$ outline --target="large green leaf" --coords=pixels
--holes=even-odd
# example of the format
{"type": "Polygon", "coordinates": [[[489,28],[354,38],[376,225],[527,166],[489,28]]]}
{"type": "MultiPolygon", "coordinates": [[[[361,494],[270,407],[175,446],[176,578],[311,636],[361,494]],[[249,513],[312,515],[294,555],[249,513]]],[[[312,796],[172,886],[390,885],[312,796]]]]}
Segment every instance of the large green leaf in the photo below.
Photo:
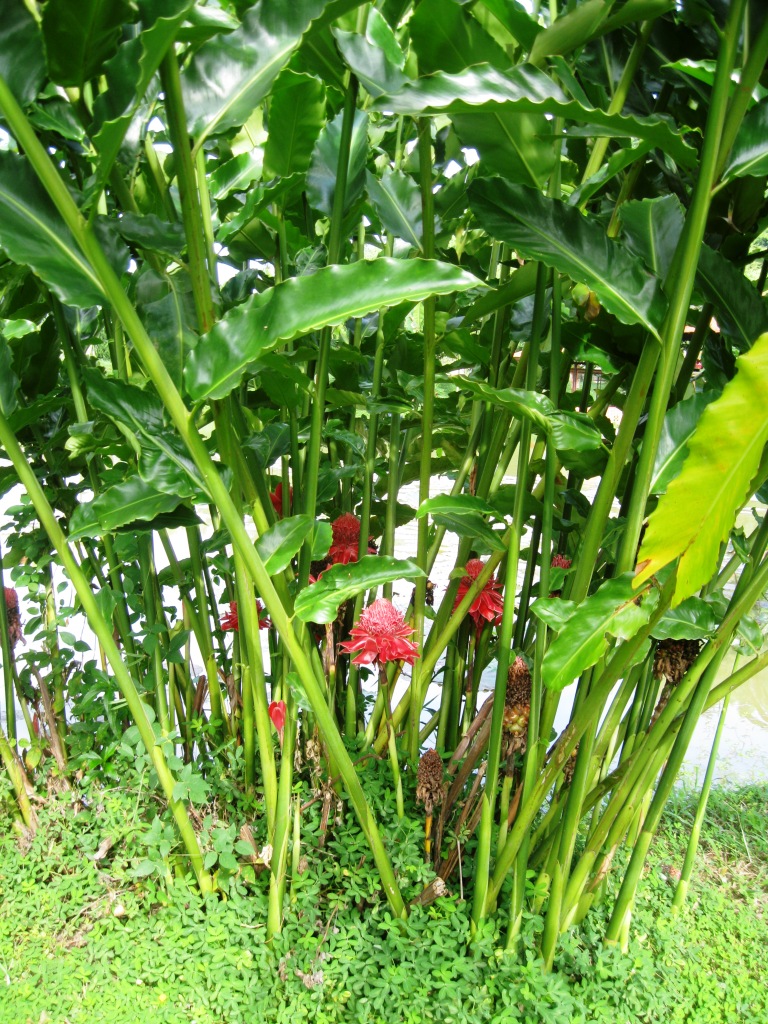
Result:
{"type": "Polygon", "coordinates": [[[280,573],[287,567],[315,526],[314,522],[309,516],[302,514],[279,520],[257,539],[255,547],[270,576],[280,573]]]}
{"type": "Polygon", "coordinates": [[[149,270],[138,279],[136,293],[136,305],[154,345],[163,359],[163,363],[177,386],[181,386],[183,369],[187,353],[193,348],[196,341],[196,316],[193,299],[187,275],[161,275],[149,270]]]}
{"type": "Polygon", "coordinates": [[[397,94],[381,97],[372,104],[377,109],[405,114],[472,113],[482,109],[495,110],[501,103],[518,112],[542,113],[558,116],[580,123],[600,126],[619,136],[643,139],[662,149],[680,165],[688,167],[695,166],[698,154],[667,122],[655,117],[635,117],[609,114],[602,110],[584,106],[566,95],[544,72],[527,63],[502,72],[488,65],[478,65],[453,75],[440,72],[408,84],[397,94]]]}
{"type": "Polygon", "coordinates": [[[45,64],[40,33],[34,19],[24,3],[18,0],[14,3],[4,3],[2,13],[2,29],[0,33],[0,75],[5,80],[21,106],[25,107],[35,99],[45,75],[45,64]]]}
{"type": "Polygon", "coordinates": [[[747,175],[758,176],[768,174],[768,98],[753,107],[746,115],[739,129],[722,176],[724,181],[747,175]]]}
{"type": "Polygon", "coordinates": [[[436,71],[458,72],[470,65],[485,63],[501,68],[507,68],[511,62],[504,50],[461,5],[451,0],[421,0],[408,24],[413,47],[418,58],[420,74],[429,74],[436,71]]]}
{"type": "Polygon", "coordinates": [[[518,389],[496,389],[483,382],[464,377],[455,377],[455,381],[478,397],[508,411],[518,418],[524,417],[532,421],[535,429],[549,436],[558,450],[586,451],[598,448],[602,441],[600,431],[591,419],[585,415],[556,409],[548,397],[535,392],[518,389]]]}
{"type": "Polygon", "coordinates": [[[615,0],[582,0],[582,2],[570,9],[547,28],[537,34],[530,52],[530,61],[538,64],[545,56],[566,54],[583,45],[595,36],[599,36],[601,27],[611,12],[615,0]]]}
{"type": "Polygon", "coordinates": [[[530,49],[537,34],[542,31],[542,27],[532,18],[528,10],[516,0],[480,0],[481,5],[485,7],[514,38],[527,49],[530,49]]]}
{"type": "Polygon", "coordinates": [[[421,192],[415,182],[401,171],[387,169],[380,179],[366,171],[367,191],[384,227],[394,235],[410,243],[415,248],[421,251],[423,226],[422,220],[421,192]]]}
{"type": "Polygon", "coordinates": [[[16,394],[20,380],[13,369],[13,354],[4,334],[0,333],[0,413],[7,418],[14,412],[17,406],[16,394]]]}
{"type": "Polygon", "coordinates": [[[495,110],[451,115],[454,127],[463,145],[475,149],[479,154],[483,171],[500,175],[510,181],[538,187],[546,182],[559,156],[552,135],[552,126],[545,115],[520,112],[501,106],[495,110]]]}
{"type": "Polygon", "coordinates": [[[650,492],[656,495],[665,492],[670,482],[678,475],[688,452],[687,443],[694,431],[706,406],[717,397],[717,392],[709,391],[696,394],[691,398],[678,403],[667,412],[656,453],[650,492]]]}
{"type": "Polygon", "coordinates": [[[674,608],[667,611],[653,629],[653,634],[656,639],[705,639],[715,633],[719,621],[715,611],[709,603],[697,597],[690,597],[674,608]]]}
{"type": "Polygon", "coordinates": [[[261,0],[247,11],[239,29],[226,35],[219,36],[206,43],[195,53],[183,76],[184,100],[191,131],[199,147],[207,136],[243,125],[255,108],[269,92],[278,75],[298,46],[304,33],[326,5],[327,0],[293,0],[289,3],[276,3],[272,0],[261,0]]]}
{"type": "Polygon", "coordinates": [[[509,244],[526,257],[540,261],[577,281],[587,284],[604,308],[624,323],[644,325],[658,338],[667,305],[659,280],[641,260],[631,255],[624,246],[607,237],[602,227],[563,202],[545,196],[535,190],[510,184],[498,179],[476,179],[469,187],[470,204],[480,224],[494,237],[509,244]]]}
{"type": "Polygon", "coordinates": [[[264,153],[264,171],[266,177],[283,176],[307,170],[315,143],[325,120],[325,89],[323,83],[315,77],[286,69],[279,76],[272,91],[269,106],[269,134],[264,153]]]}
{"type": "Polygon", "coordinates": [[[650,518],[638,557],[637,585],[679,557],[674,605],[695,594],[710,578],[716,567],[721,544],[728,538],[737,512],[751,493],[750,486],[768,440],[768,334],[764,334],[736,361],[737,373],[725,387],[721,396],[707,407],[688,443],[689,453],[680,473],[670,484],[650,518]]]}
{"type": "MultiPolygon", "coordinates": [[[[579,604],[570,604],[560,619],[560,632],[547,650],[542,663],[542,679],[550,690],[561,690],[575,680],[588,668],[594,665],[607,652],[609,636],[625,640],[631,639],[648,621],[658,601],[658,592],[651,588],[637,604],[638,592],[633,588],[632,573],[627,573],[602,584],[598,591],[579,604]]],[[[552,601],[546,601],[540,610],[545,621],[552,623],[552,601]]],[[[534,614],[539,614],[538,601],[530,607],[534,614]]]]}
{"type": "Polygon", "coordinates": [[[401,71],[402,63],[394,62],[388,54],[397,54],[390,47],[386,50],[370,36],[370,26],[371,16],[379,12],[372,8],[369,17],[369,28],[365,36],[335,28],[333,34],[346,62],[368,91],[374,97],[393,92],[399,91],[408,80],[406,75],[401,71]]]}
{"type": "Polygon", "coordinates": [[[452,508],[445,511],[432,511],[432,517],[434,522],[459,536],[481,542],[489,551],[504,551],[505,547],[501,533],[492,529],[481,515],[476,512],[462,509],[458,511],[452,508]]]}
{"type": "Polygon", "coordinates": [[[622,226],[622,238],[636,255],[640,256],[656,275],[663,281],[668,271],[683,228],[685,213],[676,195],[667,195],[660,198],[626,202],[619,207],[619,214],[622,226]]]}
{"type": "Polygon", "coordinates": [[[261,147],[240,154],[220,165],[211,173],[209,185],[211,194],[217,201],[225,198],[233,191],[245,192],[253,182],[259,180],[262,174],[264,154],[261,147]]]}
{"type": "Polygon", "coordinates": [[[108,488],[90,503],[79,505],[71,517],[69,534],[70,540],[108,533],[139,520],[150,521],[160,514],[170,512],[177,508],[182,499],[177,495],[158,491],[139,476],[133,476],[120,483],[108,488]]]}
{"type": "Polygon", "coordinates": [[[131,20],[132,6],[127,0],[78,0],[77,4],[69,0],[48,0],[43,9],[42,30],[49,75],[52,80],[60,85],[80,87],[100,71],[105,61],[116,52],[123,23],[131,20]]]}
{"type": "Polygon", "coordinates": [[[496,508],[484,499],[474,495],[466,494],[458,495],[441,495],[428,499],[421,503],[416,513],[416,518],[421,518],[426,515],[436,513],[453,513],[457,515],[474,513],[476,515],[490,515],[498,518],[499,514],[496,508]]]}
{"type": "MultiPolygon", "coordinates": [[[[313,151],[307,177],[307,196],[311,205],[327,216],[331,216],[338,172],[339,154],[343,117],[343,111],[329,121],[321,132],[313,151]]],[[[368,115],[358,109],[354,116],[347,169],[347,178],[343,209],[345,214],[362,191],[365,181],[365,168],[368,155],[368,115]]]]}
{"type": "Polygon", "coordinates": [[[107,88],[99,94],[94,105],[94,123],[92,139],[99,155],[99,175],[102,182],[107,177],[134,117],[137,113],[148,88],[192,3],[192,0],[156,0],[142,6],[143,31],[121,45],[118,51],[105,67],[107,88]]]}
{"type": "Polygon", "coordinates": [[[317,582],[305,588],[296,596],[295,613],[303,622],[326,623],[335,619],[341,603],[360,593],[399,579],[412,579],[427,575],[414,562],[386,556],[366,555],[358,561],[344,565],[338,564],[325,571],[317,582]]]}
{"type": "Polygon", "coordinates": [[[745,350],[763,333],[768,329],[768,304],[758,293],[754,286],[733,263],[706,245],[701,245],[697,270],[697,285],[706,299],[714,305],[722,330],[734,337],[740,349],[745,350]]]}
{"type": "Polygon", "coordinates": [[[288,341],[325,326],[339,324],[348,319],[408,300],[415,302],[434,294],[443,294],[481,286],[477,278],[454,266],[434,261],[414,260],[405,261],[381,258],[374,261],[360,261],[352,265],[327,267],[309,276],[292,279],[254,296],[233,310],[200,340],[188,360],[185,372],[186,389],[194,400],[222,397],[234,388],[250,364],[282,341],[288,341]]]}
{"type": "Polygon", "coordinates": [[[102,303],[103,296],[96,274],[77,247],[73,238],[33,171],[25,159],[10,152],[0,152],[0,244],[13,262],[28,266],[47,284],[64,303],[76,306],[89,306],[102,303]]]}

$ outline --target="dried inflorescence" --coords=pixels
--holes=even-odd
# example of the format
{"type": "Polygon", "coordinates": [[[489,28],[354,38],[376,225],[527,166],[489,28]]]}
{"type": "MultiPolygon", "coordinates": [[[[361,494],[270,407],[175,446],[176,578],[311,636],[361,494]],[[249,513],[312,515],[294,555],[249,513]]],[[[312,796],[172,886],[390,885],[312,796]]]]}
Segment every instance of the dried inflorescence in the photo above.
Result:
{"type": "Polygon", "coordinates": [[[416,800],[425,805],[425,812],[427,816],[431,816],[435,805],[441,804],[443,794],[443,762],[438,752],[431,748],[423,754],[419,762],[417,777],[416,800]]]}
{"type": "Polygon", "coordinates": [[[529,667],[523,658],[518,656],[509,668],[505,699],[503,726],[503,746],[502,753],[507,762],[507,770],[512,771],[515,753],[524,753],[526,749],[531,697],[532,681],[529,667]]]}
{"type": "Polygon", "coordinates": [[[666,706],[675,687],[682,679],[698,656],[702,643],[698,640],[680,640],[666,639],[659,642],[655,654],[653,668],[653,677],[665,679],[665,684],[652,716],[650,726],[654,725],[666,706]]]}
{"type": "Polygon", "coordinates": [[[9,639],[12,650],[18,642],[22,640],[22,636],[18,594],[14,588],[9,588],[5,587],[4,590],[9,639]]]}

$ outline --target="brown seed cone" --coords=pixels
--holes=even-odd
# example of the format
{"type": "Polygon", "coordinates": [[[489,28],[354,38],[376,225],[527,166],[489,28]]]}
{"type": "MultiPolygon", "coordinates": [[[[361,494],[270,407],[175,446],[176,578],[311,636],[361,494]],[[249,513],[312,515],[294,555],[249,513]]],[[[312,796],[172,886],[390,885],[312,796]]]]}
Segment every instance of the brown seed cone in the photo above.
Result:
{"type": "Polygon", "coordinates": [[[577,745],[567,760],[563,768],[563,786],[570,786],[572,781],[575,769],[579,746],[577,745]]]}
{"type": "Polygon", "coordinates": [[[654,657],[653,673],[656,678],[664,678],[674,686],[681,680],[695,660],[701,650],[701,643],[697,640],[680,640],[666,639],[659,642],[654,657]]]}
{"type": "Polygon", "coordinates": [[[442,785],[443,781],[443,762],[438,752],[431,748],[423,754],[418,765],[416,796],[417,801],[424,803],[426,815],[431,815],[435,805],[441,803],[443,795],[442,785]]]}
{"type": "Polygon", "coordinates": [[[5,587],[4,592],[8,630],[11,649],[22,639],[21,622],[20,618],[18,594],[15,589],[5,587]]]}
{"type": "Polygon", "coordinates": [[[530,712],[532,681],[529,669],[524,659],[518,656],[509,668],[506,691],[503,723],[502,756],[505,762],[504,773],[510,776],[514,768],[515,754],[524,754],[527,746],[527,735],[530,712]]]}

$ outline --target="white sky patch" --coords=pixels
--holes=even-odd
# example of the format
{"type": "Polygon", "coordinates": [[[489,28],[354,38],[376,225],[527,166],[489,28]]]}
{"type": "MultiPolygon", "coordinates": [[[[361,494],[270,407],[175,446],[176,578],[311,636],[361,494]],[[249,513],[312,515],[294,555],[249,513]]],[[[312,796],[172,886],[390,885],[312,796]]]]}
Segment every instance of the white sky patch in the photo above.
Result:
{"type": "Polygon", "coordinates": [[[462,170],[462,168],[460,164],[454,160],[451,160],[445,168],[443,173],[445,177],[450,179],[462,170]]]}
{"type": "Polygon", "coordinates": [[[465,159],[467,166],[471,166],[479,161],[479,154],[475,149],[471,148],[463,148],[462,151],[464,153],[465,159]]]}

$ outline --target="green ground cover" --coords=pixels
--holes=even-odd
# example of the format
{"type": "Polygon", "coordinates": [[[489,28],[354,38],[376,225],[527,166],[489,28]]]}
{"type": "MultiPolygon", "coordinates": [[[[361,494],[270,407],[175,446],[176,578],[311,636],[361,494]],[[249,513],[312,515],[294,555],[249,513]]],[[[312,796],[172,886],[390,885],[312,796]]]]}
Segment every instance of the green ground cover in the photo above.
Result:
{"type": "MultiPolygon", "coordinates": [[[[606,920],[599,906],[579,928],[565,936],[551,975],[543,974],[533,944],[541,924],[531,909],[526,919],[524,946],[519,956],[503,951],[504,912],[489,920],[479,939],[468,947],[468,916],[460,911],[458,885],[427,908],[414,908],[407,922],[398,926],[377,889],[364,840],[350,814],[329,828],[324,845],[320,844],[320,801],[308,809],[284,932],[266,946],[267,876],[241,868],[230,875],[227,898],[204,898],[181,881],[170,885],[165,874],[173,860],[173,834],[137,786],[122,793],[84,781],[79,793],[60,793],[46,801],[35,838],[21,844],[6,818],[0,830],[0,1024],[65,1024],[148,1021],[169,1024],[237,1024],[241,1022],[443,1022],[447,1024],[519,1021],[546,1024],[664,1022],[670,1024],[727,1024],[768,1019],[768,995],[761,979],[763,951],[768,943],[768,788],[720,789],[712,794],[688,902],[679,917],[670,913],[675,873],[682,862],[695,804],[691,794],[679,791],[669,805],[638,895],[628,955],[600,943],[606,920]]],[[[377,798],[398,873],[411,897],[429,877],[421,856],[421,825],[415,815],[399,823],[374,767],[369,787],[377,798]]],[[[231,848],[236,815],[229,820],[212,805],[199,824],[210,847],[231,848]]],[[[465,870],[470,871],[472,848],[467,846],[465,870]]],[[[258,840],[258,815],[251,824],[258,840]]]]}

